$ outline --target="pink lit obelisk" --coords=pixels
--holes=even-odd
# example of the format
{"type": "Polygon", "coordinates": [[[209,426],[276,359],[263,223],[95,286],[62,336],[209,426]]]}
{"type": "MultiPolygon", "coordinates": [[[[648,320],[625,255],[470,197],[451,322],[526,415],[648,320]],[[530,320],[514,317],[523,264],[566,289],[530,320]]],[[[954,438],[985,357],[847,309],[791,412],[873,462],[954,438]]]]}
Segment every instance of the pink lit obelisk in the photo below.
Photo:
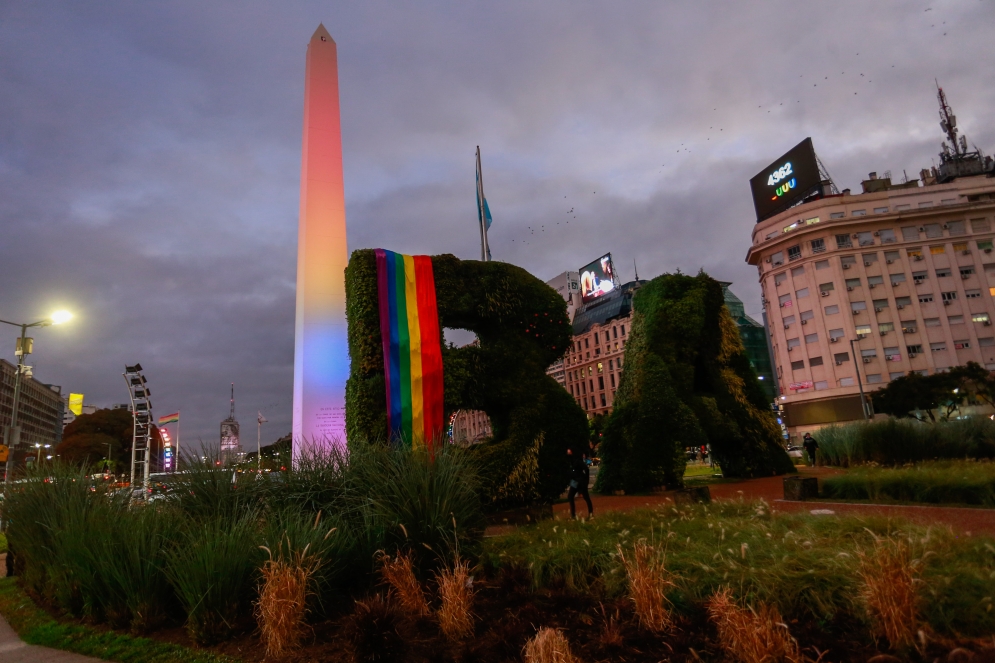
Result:
{"type": "Polygon", "coordinates": [[[293,426],[294,458],[299,457],[302,442],[325,446],[345,444],[345,386],[349,371],[345,301],[344,271],[348,261],[344,192],[336,44],[323,25],[319,25],[308,45],[306,58],[296,303],[293,426]]]}

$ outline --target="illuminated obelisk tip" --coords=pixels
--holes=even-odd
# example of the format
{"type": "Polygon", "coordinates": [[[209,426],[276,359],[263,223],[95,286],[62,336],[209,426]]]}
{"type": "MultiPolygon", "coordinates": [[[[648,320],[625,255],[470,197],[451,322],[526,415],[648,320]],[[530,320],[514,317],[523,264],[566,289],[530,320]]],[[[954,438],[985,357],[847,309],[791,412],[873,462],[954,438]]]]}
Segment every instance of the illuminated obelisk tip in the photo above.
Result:
{"type": "Polygon", "coordinates": [[[302,443],[345,445],[345,385],[349,370],[345,308],[344,271],[348,261],[341,140],[336,44],[323,25],[319,25],[307,47],[304,101],[295,337],[293,424],[294,456],[298,456],[302,443]]]}

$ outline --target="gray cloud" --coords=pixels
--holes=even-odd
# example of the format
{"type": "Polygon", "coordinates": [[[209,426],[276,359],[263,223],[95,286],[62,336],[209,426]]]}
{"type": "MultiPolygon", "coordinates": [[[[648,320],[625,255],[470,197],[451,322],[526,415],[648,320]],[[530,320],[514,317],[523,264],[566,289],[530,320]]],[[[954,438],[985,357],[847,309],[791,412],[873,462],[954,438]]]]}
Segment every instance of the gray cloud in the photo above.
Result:
{"type": "MultiPolygon", "coordinates": [[[[256,409],[269,417],[264,440],[290,430],[294,297],[304,51],[317,22],[324,21],[339,45],[350,246],[478,256],[473,187],[473,150],[482,145],[488,196],[495,218],[490,240],[496,258],[521,265],[544,279],[612,250],[622,276],[631,277],[634,258],[642,276],[702,269],[729,281],[754,315],[760,314],[755,270],[743,262],[753,223],[748,177],[809,134],[838,185],[856,187],[869,170],[917,173],[938,151],[934,77],[943,84],[971,141],[990,151],[995,141],[989,113],[995,99],[995,71],[975,44],[988,43],[995,14],[991,1],[890,2],[886,3],[660,3],[656,2],[362,3],[8,3],[0,6],[0,319],[34,319],[61,305],[78,313],[77,322],[36,332],[35,374],[104,406],[127,398],[119,373],[126,362],[141,361],[148,371],[157,414],[182,409],[185,439],[217,440],[217,422],[227,414],[227,383],[234,381],[247,441],[256,409]]],[[[0,353],[11,360],[14,330],[0,330],[0,353]]]]}

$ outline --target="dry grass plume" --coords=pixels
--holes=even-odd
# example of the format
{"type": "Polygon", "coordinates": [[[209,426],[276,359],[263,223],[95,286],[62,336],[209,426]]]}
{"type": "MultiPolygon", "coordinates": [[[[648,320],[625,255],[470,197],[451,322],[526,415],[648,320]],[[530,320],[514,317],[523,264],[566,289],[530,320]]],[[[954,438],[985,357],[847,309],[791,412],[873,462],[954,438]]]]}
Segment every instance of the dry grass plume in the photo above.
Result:
{"type": "Polygon", "coordinates": [[[921,560],[913,558],[909,545],[904,541],[889,539],[877,539],[873,551],[861,554],[860,575],[860,595],[870,617],[875,634],[887,639],[892,648],[899,649],[915,646],[917,632],[922,628],[919,612],[919,600],[917,589],[922,568],[921,560]]]}
{"type": "Polygon", "coordinates": [[[399,552],[393,558],[385,554],[381,556],[381,575],[384,582],[394,590],[394,595],[402,607],[415,617],[422,617],[430,615],[430,610],[421,585],[415,575],[410,553],[404,553],[399,552]]]}
{"type": "Polygon", "coordinates": [[[799,663],[805,660],[800,651],[797,643],[791,636],[778,611],[774,606],[761,602],[758,608],[742,608],[733,600],[730,587],[724,587],[716,592],[709,601],[707,607],[710,620],[716,625],[721,646],[730,656],[742,663],[772,663],[776,662],[799,663]]]}
{"type": "Polygon", "coordinates": [[[552,628],[544,627],[539,630],[533,638],[528,641],[523,650],[524,663],[579,663],[579,659],[572,654],[566,637],[558,630],[552,628]]]}
{"type": "Polygon", "coordinates": [[[630,598],[633,602],[640,625],[645,629],[655,632],[669,631],[673,626],[673,618],[665,592],[674,585],[665,567],[665,558],[655,546],[639,540],[634,546],[631,557],[627,557],[621,545],[617,547],[619,557],[627,574],[630,598]]]}
{"type": "Polygon", "coordinates": [[[306,602],[312,577],[320,564],[320,560],[308,554],[308,546],[296,553],[290,553],[288,541],[288,554],[284,556],[281,545],[275,558],[270,550],[264,547],[270,556],[261,569],[261,581],[256,609],[256,615],[267,657],[277,657],[298,647],[304,633],[307,610],[306,602]]]}
{"type": "Polygon", "coordinates": [[[441,603],[437,615],[441,630],[450,640],[457,641],[464,639],[473,633],[473,622],[472,607],[474,595],[473,584],[469,563],[457,558],[452,567],[446,568],[436,575],[441,603]]]}

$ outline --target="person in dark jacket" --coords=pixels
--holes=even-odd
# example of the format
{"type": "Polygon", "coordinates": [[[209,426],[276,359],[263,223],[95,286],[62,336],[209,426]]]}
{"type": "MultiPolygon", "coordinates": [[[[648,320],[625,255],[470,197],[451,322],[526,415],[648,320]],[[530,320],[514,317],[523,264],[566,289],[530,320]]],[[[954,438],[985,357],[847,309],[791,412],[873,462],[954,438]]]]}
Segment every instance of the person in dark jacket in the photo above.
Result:
{"type": "Polygon", "coordinates": [[[568,497],[570,508],[572,518],[576,518],[576,512],[574,499],[577,494],[581,494],[587,505],[589,513],[589,519],[593,514],[593,505],[588,491],[588,487],[590,479],[590,472],[586,455],[582,453],[578,456],[574,455],[572,449],[567,450],[570,473],[570,480],[568,493],[568,497]]]}
{"type": "Polygon", "coordinates": [[[807,453],[810,459],[811,465],[814,466],[816,462],[816,450],[820,447],[814,437],[812,437],[810,433],[806,432],[803,438],[803,446],[807,453]]]}

